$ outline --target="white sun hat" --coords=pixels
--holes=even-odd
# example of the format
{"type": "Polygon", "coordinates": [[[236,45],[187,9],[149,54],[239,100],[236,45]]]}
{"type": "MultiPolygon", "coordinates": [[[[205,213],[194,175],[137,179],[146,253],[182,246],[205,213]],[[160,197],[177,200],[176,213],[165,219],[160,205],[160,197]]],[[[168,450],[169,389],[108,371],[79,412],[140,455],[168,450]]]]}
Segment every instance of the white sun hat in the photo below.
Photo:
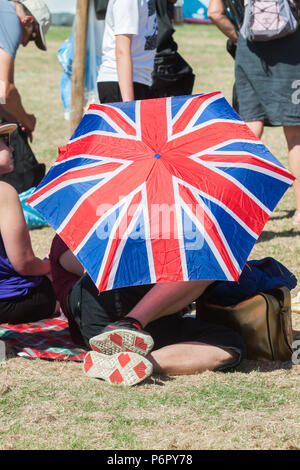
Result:
{"type": "Polygon", "coordinates": [[[31,14],[33,16],[39,27],[35,41],[35,43],[39,49],[43,50],[47,50],[45,36],[48,30],[51,25],[51,14],[48,7],[44,1],[40,0],[21,0],[21,2],[31,14]]]}

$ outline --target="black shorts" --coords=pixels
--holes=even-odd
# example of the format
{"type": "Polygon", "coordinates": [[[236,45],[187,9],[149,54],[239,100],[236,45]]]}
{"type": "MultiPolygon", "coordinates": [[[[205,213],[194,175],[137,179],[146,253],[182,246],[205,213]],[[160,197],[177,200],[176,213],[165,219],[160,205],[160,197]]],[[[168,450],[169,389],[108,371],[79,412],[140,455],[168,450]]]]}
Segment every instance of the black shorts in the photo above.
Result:
{"type": "Polygon", "coordinates": [[[34,322],[51,317],[54,313],[56,303],[56,299],[51,281],[45,276],[44,276],[41,284],[38,286],[30,290],[27,295],[15,297],[0,301],[0,323],[18,324],[25,323],[34,322]]]}
{"type": "MultiPolygon", "coordinates": [[[[121,93],[118,82],[98,82],[97,84],[100,103],[104,104],[105,103],[122,102],[122,98],[121,93]]],[[[144,84],[133,82],[134,92],[134,99],[137,100],[147,99],[151,98],[150,87],[144,84]]]]}
{"type": "MultiPolygon", "coordinates": [[[[95,285],[86,273],[73,287],[69,296],[69,306],[73,327],[70,332],[77,327],[77,335],[73,337],[73,341],[81,335],[82,341],[78,344],[86,349],[90,349],[89,339],[99,334],[110,323],[124,317],[144,296],[154,285],[146,285],[116,289],[99,294],[95,285]]],[[[148,324],[144,329],[150,333],[154,341],[154,350],[173,344],[185,342],[199,342],[227,349],[232,349],[238,352],[238,360],[231,367],[236,366],[245,355],[245,346],[239,334],[232,330],[220,325],[208,323],[196,318],[184,317],[178,313],[158,319],[148,324]]]]}

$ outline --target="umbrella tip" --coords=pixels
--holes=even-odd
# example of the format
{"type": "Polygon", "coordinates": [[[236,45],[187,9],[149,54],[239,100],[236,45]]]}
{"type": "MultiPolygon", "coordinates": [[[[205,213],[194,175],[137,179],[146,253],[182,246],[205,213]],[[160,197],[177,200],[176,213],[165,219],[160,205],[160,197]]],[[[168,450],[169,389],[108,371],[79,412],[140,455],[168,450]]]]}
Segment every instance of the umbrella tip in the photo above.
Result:
{"type": "Polygon", "coordinates": [[[158,159],[158,157],[159,159],[161,155],[158,153],[157,153],[153,156],[158,159]]]}

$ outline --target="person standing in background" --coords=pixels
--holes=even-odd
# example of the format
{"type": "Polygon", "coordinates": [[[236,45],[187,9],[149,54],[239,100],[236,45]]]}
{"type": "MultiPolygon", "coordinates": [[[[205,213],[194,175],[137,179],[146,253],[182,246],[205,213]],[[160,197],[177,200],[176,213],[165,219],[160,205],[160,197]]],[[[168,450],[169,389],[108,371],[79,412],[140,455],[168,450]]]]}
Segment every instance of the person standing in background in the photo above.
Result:
{"type": "Polygon", "coordinates": [[[26,112],[22,103],[21,97],[15,85],[14,74],[15,56],[21,43],[25,48],[30,41],[34,41],[38,48],[42,50],[46,50],[46,45],[45,36],[51,24],[51,17],[49,9],[42,0],[32,0],[16,1],[0,0],[0,105],[0,116],[7,121],[12,121],[18,123],[32,140],[32,132],[34,131],[36,123],[36,118],[34,114],[26,112]]]}
{"type": "MultiPolygon", "coordinates": [[[[293,184],[296,204],[296,209],[293,219],[293,224],[300,225],[300,111],[299,88],[297,79],[300,75],[300,51],[299,47],[300,35],[300,27],[293,33],[279,38],[262,41],[254,40],[247,40],[242,33],[237,37],[234,27],[226,15],[222,0],[210,0],[208,15],[215,24],[228,38],[237,43],[237,48],[235,58],[235,76],[239,115],[260,140],[266,123],[271,126],[282,126],[287,144],[289,167],[296,179],[293,184]]],[[[275,22],[277,14],[270,12],[270,23],[275,22]]],[[[274,4],[276,8],[276,2],[269,2],[274,4]]],[[[270,9],[265,11],[267,15],[270,9]]]]}
{"type": "Polygon", "coordinates": [[[155,4],[155,0],[109,0],[106,14],[102,50],[102,63],[99,70],[98,79],[98,90],[100,103],[105,103],[146,99],[150,97],[149,91],[152,81],[152,73],[157,40],[157,26],[155,4]]]}

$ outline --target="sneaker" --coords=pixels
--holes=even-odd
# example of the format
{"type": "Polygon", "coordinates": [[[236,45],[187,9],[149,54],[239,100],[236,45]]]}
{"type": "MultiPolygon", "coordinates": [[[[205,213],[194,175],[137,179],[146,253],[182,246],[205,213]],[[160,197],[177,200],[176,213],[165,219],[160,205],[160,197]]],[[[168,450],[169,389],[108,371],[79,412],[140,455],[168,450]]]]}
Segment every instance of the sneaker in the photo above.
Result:
{"type": "Polygon", "coordinates": [[[117,384],[131,386],[136,384],[144,380],[152,374],[153,367],[151,362],[138,354],[130,352],[122,352],[111,355],[107,355],[93,351],[89,351],[85,356],[83,364],[83,370],[86,375],[90,377],[102,379],[112,384],[117,384]]]}
{"type": "Polygon", "coordinates": [[[109,355],[124,351],[137,353],[143,356],[147,356],[154,346],[153,340],[150,334],[142,330],[140,323],[136,320],[132,318],[127,318],[111,324],[104,328],[102,333],[90,339],[89,342],[92,350],[109,355]]]}

